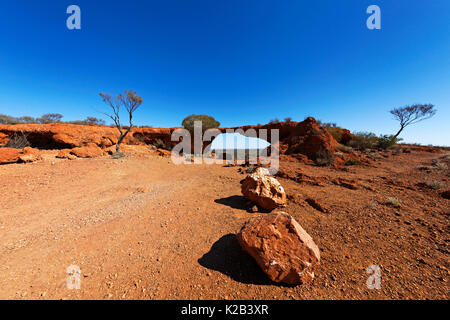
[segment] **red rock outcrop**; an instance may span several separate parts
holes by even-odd
[[[8,137],[18,132],[23,132],[26,136],[32,147],[40,149],[72,149],[91,143],[105,149],[115,145],[118,139],[118,132],[116,127],[80,125],[60,123],[53,124],[31,124],[9,125],[0,125],[0,144],[5,143]],[[260,126],[246,126],[230,128],[234,130],[241,129],[244,133],[249,129],[254,129],[259,137],[271,141],[271,134],[274,129],[279,130],[279,152],[300,160],[314,160],[318,158],[333,155],[338,144],[331,134],[324,128],[320,127],[314,119],[310,117],[301,122],[289,122],[271,123]],[[170,139],[173,131],[180,128],[140,128],[134,127],[122,144],[135,145],[151,144],[158,138],[170,147],[179,143]],[[259,129],[267,129],[267,137],[260,136]],[[228,128],[221,128],[222,133]]]
[[[242,228],[237,235],[237,239],[242,248],[253,257],[261,268],[272,281],[290,284],[301,284],[310,281],[314,278],[314,272],[320,261],[320,253],[319,249],[311,237],[298,223],[294,218],[283,212],[279,212],[256,217],[247,222]]]
[[[241,190],[244,197],[257,204],[264,209],[271,210],[286,205],[286,194],[283,188],[276,178],[270,175],[268,169],[264,168],[258,168],[255,172],[247,176],[241,186]]]
[[[338,143],[326,129],[327,128],[320,127],[315,118],[309,117],[301,122],[287,122],[271,123],[260,126],[246,126],[235,128],[223,128],[221,132],[226,132],[227,129],[242,129],[244,133],[250,129],[254,129],[256,132],[259,138],[266,139],[271,143],[272,130],[276,129],[279,130],[280,153],[290,155],[302,160],[302,155],[311,160],[315,160],[322,157],[333,155],[336,150]],[[260,136],[259,129],[267,129],[267,136],[265,137]]]
[[[82,146],[91,143],[93,143],[102,148],[107,148],[116,144],[119,136],[118,131],[115,127],[80,125],[59,123],[53,124],[31,124],[9,125],[0,125],[0,141],[5,140],[7,136],[10,136],[17,132],[23,132],[32,146],[41,149],[69,149]],[[124,140],[123,144],[149,144],[156,139],[160,139],[167,143],[171,143],[171,134],[176,128],[161,129],[147,128],[133,128]]]
[[[315,160],[322,156],[334,154],[337,143],[330,133],[326,129],[319,126],[313,117],[309,117],[295,126],[287,140],[289,147],[286,154],[296,154],[298,153],[306,155],[310,159]]]

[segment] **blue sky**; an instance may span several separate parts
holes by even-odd
[[[392,108],[417,103],[434,103],[439,111],[434,118],[407,128],[401,136],[408,142],[450,146],[450,0],[385,1],[375,0],[318,1],[216,0],[130,0],[124,1],[88,0],[1,0],[0,5],[0,112],[16,116],[28,115],[35,116],[50,112],[63,113],[65,120],[83,119],[88,116],[103,117],[96,110],[108,110],[98,96],[99,92],[119,93],[125,89],[133,89],[144,98],[144,103],[136,115],[136,124],[163,127],[179,126],[184,117],[193,113],[212,115],[225,126],[265,123],[274,118],[291,117],[298,122],[309,116],[336,123],[353,131],[371,131],[377,133],[395,133],[398,125],[387,112]],[[72,4],[80,5],[82,15],[82,30],[66,29],[66,8]],[[367,30],[366,25],[366,9],[371,3],[381,7],[381,30]]]

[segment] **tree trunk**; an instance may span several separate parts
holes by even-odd
[[[121,142],[120,138],[116,146],[116,154],[120,153],[120,145],[122,141]]]
[[[402,126],[399,130],[394,136],[393,139],[396,139],[403,130],[405,128]]]
[[[131,128],[129,129],[123,134],[119,137],[116,147],[116,153],[119,153],[120,151],[120,146],[124,139],[127,135],[130,132]]]

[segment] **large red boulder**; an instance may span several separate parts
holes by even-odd
[[[0,164],[18,163],[20,157],[22,154],[22,150],[18,149],[10,148],[0,148]]]
[[[22,152],[22,154],[19,158],[19,162],[27,163],[34,162],[40,160],[42,160],[42,157],[40,151],[37,149],[36,149],[29,147],[25,147]]]
[[[93,143],[89,143],[86,145],[81,147],[73,148],[70,153],[80,158],[91,158],[98,157],[104,155],[104,153],[102,149],[95,144]]]
[[[76,156],[72,154],[71,153],[72,150],[70,149],[63,149],[61,150],[60,150],[56,157],[56,158],[63,159],[68,159],[72,160],[76,159]]]
[[[264,168],[258,168],[255,172],[247,176],[241,186],[241,191],[244,196],[245,197],[265,209],[270,210],[286,205],[286,194],[283,188],[276,178],[270,175],[268,169]]]
[[[283,212],[279,212],[256,217],[247,222],[242,228],[237,235],[237,239],[241,247],[255,259],[258,264],[271,280],[275,282],[281,282],[289,284],[301,284],[310,281],[314,278],[314,272],[320,261],[320,253],[319,249],[311,237],[300,225],[294,218]]]

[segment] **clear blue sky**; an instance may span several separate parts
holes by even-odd
[[[282,119],[287,116],[299,121],[310,115],[322,120],[336,123],[353,131],[371,131],[378,134],[396,132],[397,125],[388,112],[391,108],[416,103],[434,103],[439,111],[434,118],[407,128],[402,136],[408,142],[450,146],[450,0],[444,0],[356,0],[334,1],[200,0],[69,0],[1,0],[0,5],[0,112],[16,116],[28,115],[35,116],[50,112],[63,113],[65,120],[83,119],[87,116],[103,117],[95,109],[107,110],[98,96],[99,92],[118,93],[125,89],[133,89],[144,98],[144,103],[136,115],[136,124],[163,127],[179,126],[184,117],[192,113],[212,115],[225,126],[265,123],[274,118]],[[82,13],[82,29],[74,31],[66,29],[66,8],[72,4],[80,5]],[[366,7],[375,3],[381,7],[382,30],[366,29]]]

